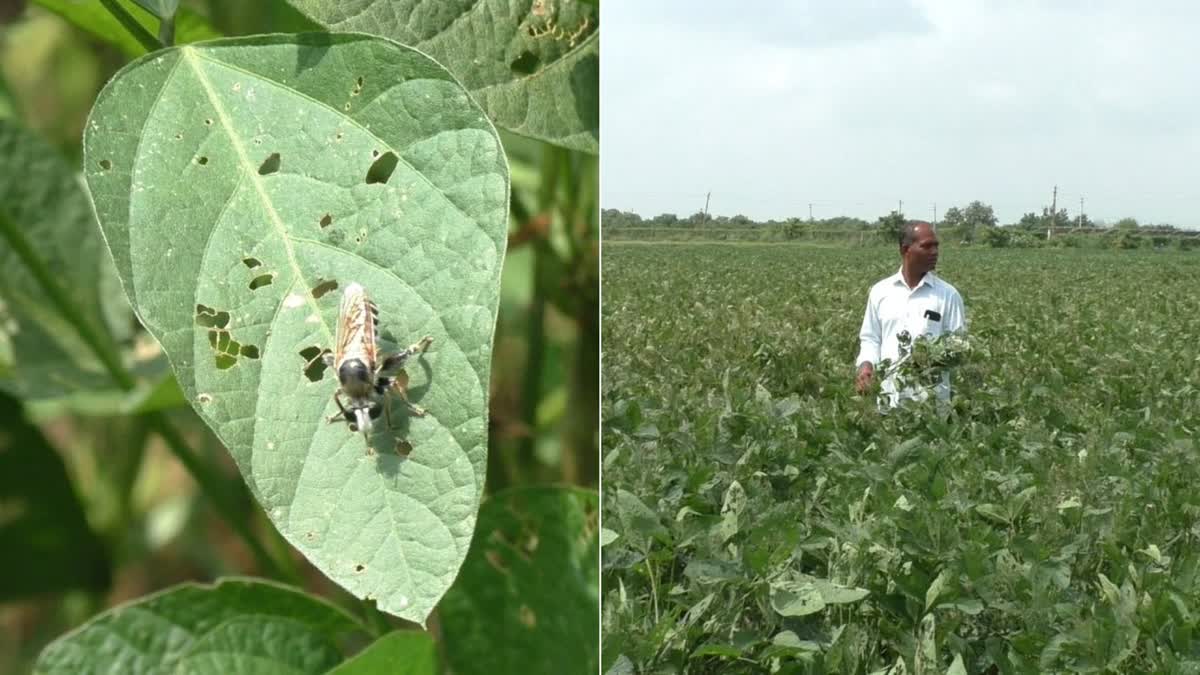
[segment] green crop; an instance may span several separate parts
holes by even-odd
[[[1159,252],[946,250],[940,272],[965,296],[969,340],[916,341],[912,364],[953,366],[953,399],[943,416],[931,400],[881,415],[873,398],[855,395],[853,362],[868,288],[897,266],[895,249],[821,249],[792,245],[612,244],[603,260],[603,667],[617,672],[954,673],[1180,673],[1200,670],[1197,610],[1200,606],[1200,505],[1197,421],[1200,417],[1200,270],[1186,254]]]

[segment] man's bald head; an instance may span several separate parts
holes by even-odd
[[[905,223],[901,229],[899,245],[902,251],[913,244],[917,240],[922,229],[927,229],[931,234],[933,231],[933,227],[928,221],[914,220],[910,220]]]

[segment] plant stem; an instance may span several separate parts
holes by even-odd
[[[143,47],[149,53],[163,48],[163,44],[138,23],[136,19],[114,0],[101,0],[101,3]]]
[[[9,245],[42,288],[60,314],[76,331],[84,342],[100,361],[114,381],[124,390],[132,390],[136,384],[133,377],[120,361],[114,344],[86,320],[21,230],[4,213],[0,213],[0,235]],[[231,500],[217,474],[213,472],[198,458],[162,412],[151,412],[144,416],[150,428],[163,437],[168,447],[194,478],[213,503],[218,513],[243,539],[262,568],[277,578],[283,578],[280,565],[268,555],[262,544],[251,530],[247,520]]]

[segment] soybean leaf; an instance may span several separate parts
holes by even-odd
[[[0,481],[0,549],[9,553],[0,557],[0,603],[37,594],[75,589],[102,590],[108,587],[111,575],[110,561],[103,543],[89,527],[62,460],[36,427],[26,420],[19,400],[0,391]]]
[[[804,616],[818,612],[825,608],[826,603],[819,589],[810,581],[783,580],[772,582],[770,586],[770,601],[772,608],[781,615],[786,617],[799,616]]]
[[[522,135],[594,154],[599,152],[599,9],[582,2],[548,2],[544,0],[461,0],[450,3],[428,3],[417,0],[287,0],[298,10],[328,29],[363,31],[385,36],[425,51],[451,69],[499,126]]]
[[[12,356],[0,376],[0,387],[27,399],[55,397],[78,390],[112,389],[116,386],[68,318],[69,314],[86,326],[107,349],[114,350],[113,331],[132,320],[128,302],[105,292],[117,274],[97,229],[85,192],[73,170],[46,141],[10,121],[0,119],[0,333],[4,333]],[[57,299],[47,284],[55,284],[62,293]]]
[[[503,672],[540,673],[596,673],[599,665],[598,498],[595,492],[569,488],[540,487],[511,489],[491,497],[481,508],[478,533],[459,579],[439,607],[449,668],[459,674]]]
[[[387,634],[366,647],[360,653],[329,672],[328,675],[435,675],[440,672],[437,666],[437,655],[434,643],[428,633],[413,631],[396,631]]]
[[[196,674],[258,673],[319,674],[342,662],[350,640],[364,638],[365,631],[352,617],[325,601],[281,585],[248,579],[224,579],[213,585],[184,584],[106,611],[48,645],[39,656],[35,671],[42,674],[122,673],[132,675],[169,672]]]
[[[91,35],[117,48],[124,54],[131,57],[143,55],[147,51],[99,0],[34,0],[34,3],[56,14]],[[205,17],[185,6],[178,11],[175,17],[175,43],[182,44],[217,38],[220,34]],[[152,35],[158,35],[159,19],[142,10],[134,0],[114,0],[120,5],[144,28]]]
[[[422,623],[458,573],[469,546],[485,474],[487,387],[506,230],[508,183],[505,159],[495,129],[452,76],[425,55],[387,40],[363,35],[309,34],[247,37],[163,50],[127,65],[102,91],[88,121],[84,139],[86,178],[105,237],[136,313],[168,355],[184,394],[229,449],[246,481],[282,534],[335,582],[398,616]],[[378,302],[383,350],[392,351],[432,335],[433,347],[408,364],[410,398],[429,412],[416,418],[397,401],[367,443],[344,424],[331,425],[337,380],[324,368],[318,353],[333,348],[341,288],[361,283]]]

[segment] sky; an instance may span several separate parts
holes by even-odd
[[[601,120],[601,206],[652,216],[671,212],[683,217],[703,209],[710,190],[710,214],[766,220],[813,217],[855,216],[872,221],[901,206],[907,217],[930,220],[976,199],[991,205],[1002,224],[1049,206],[1057,185],[1057,204],[1075,218],[1082,208],[1089,218],[1111,223],[1123,217],[1200,229],[1200,38],[1200,3],[1171,0],[1136,2],[1068,0],[778,0],[751,2],[676,0],[621,0],[602,3]]]

